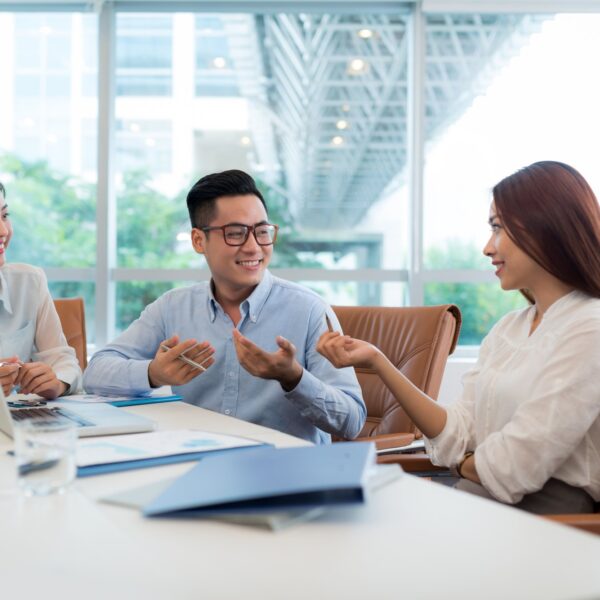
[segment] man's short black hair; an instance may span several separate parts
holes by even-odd
[[[242,170],[229,170],[218,173],[209,174],[197,181],[187,195],[187,205],[192,227],[201,227],[208,226],[214,217],[216,210],[216,200],[221,197],[228,197],[242,195],[253,195],[259,198],[267,211],[266,203],[253,178]]]

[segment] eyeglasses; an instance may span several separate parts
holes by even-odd
[[[200,230],[206,232],[216,230],[221,230],[226,244],[232,246],[241,246],[245,244],[249,236],[251,230],[258,245],[263,246],[273,245],[276,240],[278,229],[277,225],[266,223],[262,223],[251,226],[239,224],[228,224],[223,226],[205,227],[199,227]]]

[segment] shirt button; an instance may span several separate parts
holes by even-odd
[[[230,377],[234,377],[235,375],[236,374],[232,371],[230,371],[229,374]]]
[[[232,412],[228,409],[227,409],[224,411],[226,415],[228,415]]]

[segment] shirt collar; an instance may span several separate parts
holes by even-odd
[[[584,293],[577,290],[574,290],[561,297],[550,305],[542,317],[542,321],[547,322],[551,321],[555,318],[561,318],[564,312],[568,312],[572,309],[572,305],[588,296]],[[527,316],[529,324],[535,319],[536,310],[535,304],[531,306]]]
[[[261,281],[253,291],[249,297],[240,304],[240,310],[242,314],[242,318],[247,315],[252,322],[256,322],[265,303],[270,293],[273,282],[273,278],[269,271],[265,270],[264,275]],[[208,298],[209,321],[213,322],[216,318],[219,305],[214,295],[213,283],[212,278],[209,283]]]
[[[13,313],[11,304],[8,286],[6,278],[4,274],[4,269],[0,268],[0,300],[4,305],[5,310],[10,314]]]

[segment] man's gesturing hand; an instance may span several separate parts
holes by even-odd
[[[187,383],[204,372],[204,371],[182,361],[179,356],[184,353],[186,357],[195,362],[201,364],[205,371],[215,362],[213,355],[215,351],[208,342],[197,343],[193,338],[179,343],[179,336],[174,336],[160,343],[155,356],[148,366],[148,377],[151,387],[159,387],[163,385],[182,385]],[[166,352],[160,346],[165,346],[169,348]]]
[[[291,342],[280,336],[275,339],[279,348],[276,352],[268,353],[242,335],[238,330],[233,329],[233,339],[240,364],[252,375],[265,379],[273,379],[278,380],[285,391],[289,391],[295,388],[301,379],[303,372],[303,368],[295,358],[296,348]]]

